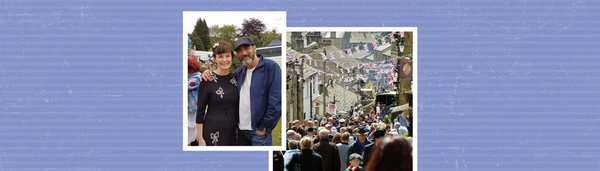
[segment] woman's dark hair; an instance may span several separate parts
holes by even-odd
[[[220,42],[214,44],[212,48],[213,54],[214,58],[215,57],[219,54],[227,53],[231,53],[231,56],[233,59],[234,55],[234,51],[232,47],[232,45],[227,42],[223,40],[218,41]]]
[[[408,139],[404,137],[400,136],[394,136],[383,139],[383,142],[376,147],[366,167],[366,171],[412,171],[412,145]]]
[[[201,68],[201,66],[200,66],[198,61],[192,56],[188,56],[188,73],[190,73],[199,72]]]

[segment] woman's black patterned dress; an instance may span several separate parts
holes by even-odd
[[[239,120],[238,107],[239,109],[239,97],[237,87],[237,81],[234,75],[230,73],[230,74],[224,76],[216,75],[213,71],[213,81],[209,81],[201,82],[198,91],[198,106],[196,122],[197,124],[203,123],[203,137],[207,146],[235,146],[237,143],[237,137],[236,132]]]

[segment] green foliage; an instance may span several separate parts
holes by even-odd
[[[200,37],[195,34],[195,30],[192,34],[188,34],[188,37],[191,39],[192,43],[191,48],[194,49],[192,48],[196,47],[196,50],[204,50],[202,44],[203,44],[201,39],[200,38]]]
[[[237,36],[236,30],[237,32],[237,27],[234,25],[224,25],[223,27],[219,28],[220,34],[220,40],[224,40],[231,44],[233,46],[235,42],[236,34]]]
[[[390,115],[386,115],[386,117],[385,115],[383,119],[386,124],[390,124],[391,122]]]
[[[255,42],[256,48],[264,47],[262,45],[262,41],[261,43],[259,36],[255,35],[250,35],[249,37]]]
[[[207,26],[205,21],[200,18],[199,18],[194,27],[194,30],[191,35],[189,33],[188,36],[192,41],[192,47],[196,45],[196,50],[207,51],[210,49],[210,44],[211,42],[209,36],[209,30]]]
[[[372,83],[370,81],[365,85],[365,89],[370,89],[372,87]]]
[[[281,41],[282,34],[277,32],[276,30],[272,30],[270,31],[266,31],[268,32],[261,33],[262,43],[260,47],[265,47],[270,44],[273,40],[277,40],[276,39]]]

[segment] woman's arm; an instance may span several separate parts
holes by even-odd
[[[196,129],[197,127],[198,139],[198,146],[206,146],[206,143],[204,139],[203,138],[203,124],[195,124],[197,125]]]
[[[199,146],[206,146],[205,139],[204,141],[203,134],[203,127],[204,119],[206,112],[205,112],[210,95],[208,92],[208,82],[206,83],[200,84],[198,91],[197,111],[196,122],[198,134],[198,138]]]

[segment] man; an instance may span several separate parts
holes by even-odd
[[[284,160],[283,155],[281,151],[273,151],[273,171],[283,171],[284,169]]]
[[[309,137],[305,137],[301,139],[300,143],[301,151],[293,154],[291,159],[290,160],[285,166],[288,171],[292,171],[296,165],[296,164],[300,164],[300,170],[309,171],[323,171],[324,165],[322,157],[311,149],[312,145],[312,141]]]
[[[401,123],[396,122],[394,126],[396,128],[398,135],[402,136],[407,133],[408,133],[408,129],[405,127],[401,125]]]
[[[295,131],[300,134],[302,135],[300,136],[304,136],[306,135],[306,131],[300,126],[300,122],[299,120],[295,120],[294,122],[293,120],[293,124],[296,128],[296,130]]]
[[[337,122],[339,122],[338,127],[335,128],[341,133],[343,133],[341,129],[341,128],[346,127],[345,121],[347,121],[345,119],[341,119]]]
[[[317,128],[313,126],[314,127],[308,127],[307,129],[307,133],[306,137],[308,137],[312,139],[316,138],[315,137],[315,135]]]
[[[367,134],[367,133],[364,127],[358,127],[357,130],[356,137],[357,135],[356,141],[353,142],[350,146],[348,150],[348,154],[357,153],[363,155],[365,146],[371,142],[366,138]]]
[[[288,130],[286,134],[286,150],[290,150],[289,146],[288,145],[289,142],[291,141],[295,141],[296,137],[296,132],[295,132],[292,130]]]
[[[385,136],[385,131],[383,130],[376,130],[374,133],[374,139],[375,143],[371,143],[365,146],[365,150],[363,155],[364,161],[362,165],[361,166],[365,167],[371,157],[372,154],[375,148],[383,141],[383,137]]]
[[[350,135],[348,132],[344,132],[341,136],[341,143],[335,145],[338,147],[338,148],[340,156],[340,171],[344,171],[348,166],[349,164],[348,157],[349,155],[347,154],[349,147]]]
[[[352,105],[351,108],[349,111],[349,115],[352,116],[353,116],[354,111],[354,107]]]
[[[254,42],[250,37],[246,36],[237,40],[234,47],[239,59],[243,65],[235,70],[237,88],[239,93],[239,104],[238,145],[243,146],[249,145],[258,146],[272,146],[272,131],[277,124],[281,116],[281,70],[278,64],[272,60],[266,59],[261,55],[256,53],[256,47]],[[206,70],[202,76],[203,80],[212,81],[211,71]]]
[[[319,131],[319,142],[317,143],[313,146],[313,150],[321,156],[322,156],[325,171],[339,171],[340,169],[340,158],[338,149],[336,145],[330,142],[328,138],[329,136],[329,131],[325,129],[323,129]]]
[[[294,140],[288,142],[287,146],[289,146],[290,150],[287,151],[283,156],[284,161],[284,165],[288,165],[292,157],[293,153],[299,152],[298,146],[298,142]]]

